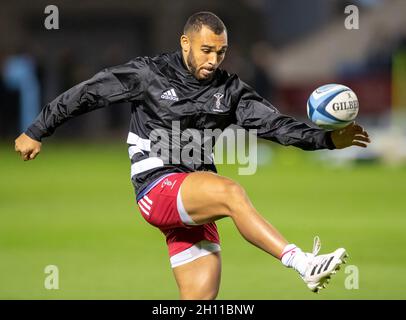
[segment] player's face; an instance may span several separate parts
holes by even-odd
[[[199,32],[191,32],[190,34],[181,36],[181,43],[184,60],[189,70],[197,80],[206,80],[212,78],[216,70],[224,59],[228,44],[226,31],[218,35],[217,35],[207,27],[203,26]]]

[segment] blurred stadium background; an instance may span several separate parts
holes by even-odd
[[[177,49],[179,36],[186,18],[195,11],[210,10],[219,15],[228,26],[230,49],[222,67],[237,74],[284,112],[306,121],[306,101],[310,93],[320,85],[333,82],[347,85],[355,91],[360,101],[359,123],[367,128],[373,141],[369,148],[324,152],[306,152],[265,142],[259,146],[259,168],[255,176],[238,176],[236,166],[219,165],[219,172],[240,182],[246,189],[257,208],[291,240],[310,251],[314,234],[320,235],[325,252],[344,245],[350,253],[349,263],[359,268],[359,289],[347,290],[344,285],[348,273],[340,272],[327,290],[316,296],[308,291],[294,272],[284,270],[277,261],[244,242],[230,221],[219,221],[223,252],[223,277],[219,299],[405,299],[406,276],[405,229],[406,151],[406,2],[402,0],[315,0],[157,1],[52,1],[59,8],[60,30],[44,29],[46,1],[15,1],[3,3],[0,18],[0,299],[177,299],[177,289],[170,270],[165,244],[160,233],[143,221],[137,210],[129,175],[129,164],[125,142],[128,126],[129,106],[118,105],[71,120],[44,142],[43,151],[35,162],[23,162],[14,154],[13,141],[33,119],[43,105],[73,85],[90,77],[104,67],[123,63],[138,55],[149,55]],[[60,290],[46,290],[44,286],[46,265],[57,265],[60,273]],[[358,6],[360,19],[359,30],[346,30],[344,8],[351,4]]]

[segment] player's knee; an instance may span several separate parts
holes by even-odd
[[[227,215],[231,215],[236,212],[238,207],[240,207],[246,203],[247,199],[246,194],[244,188],[237,183],[232,180],[228,179],[224,179],[218,194],[223,202],[227,210]]]
[[[203,292],[202,291],[201,298],[200,296],[199,300],[215,300],[218,294],[218,289],[214,289]]]
[[[181,291],[180,296],[181,296],[181,300],[215,300],[218,294],[218,287],[216,288],[200,288],[196,287],[192,290],[186,291]]]

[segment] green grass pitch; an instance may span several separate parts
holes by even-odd
[[[12,144],[0,146],[0,299],[178,299],[178,293],[169,264],[165,242],[160,232],[147,224],[138,212],[130,180],[126,144],[120,143],[78,145],[74,144],[58,144],[52,140],[45,143],[42,152],[35,161],[22,162],[14,152]],[[222,243],[223,273],[219,299],[406,299],[406,285],[406,167],[386,167],[376,163],[337,168],[333,168],[320,164],[315,157],[316,153],[277,147],[271,164],[259,167],[255,176],[238,176],[235,166],[219,166],[219,173],[235,179],[244,186],[256,208],[292,242],[307,250],[311,250],[314,235],[320,235],[323,254],[343,245],[350,254],[348,265],[355,265],[359,271],[359,289],[346,290],[345,283],[353,273],[345,273],[345,267],[333,278],[328,288],[317,295],[310,292],[296,273],[283,267],[278,261],[244,241],[230,220],[220,220],[218,224]],[[46,265],[56,265],[59,269],[59,290],[48,290],[44,288]]]

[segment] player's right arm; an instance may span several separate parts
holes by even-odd
[[[31,138],[23,132],[15,141],[15,151],[19,153],[21,157],[24,161],[36,159],[34,158],[37,156],[41,149],[41,142],[38,141]]]
[[[114,103],[137,100],[141,98],[144,91],[147,68],[146,58],[137,58],[123,65],[118,66],[105,69],[94,76],[90,79],[77,85],[63,93],[54,100],[45,106],[30,127],[15,140],[15,149],[21,156],[23,160],[33,160],[40,151],[42,138],[49,136],[62,124],[69,119],[77,116],[109,105]]]

